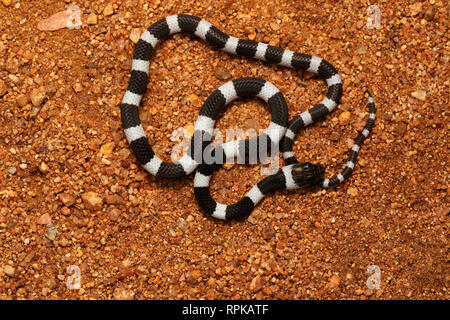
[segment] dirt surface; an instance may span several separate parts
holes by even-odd
[[[0,299],[406,299],[449,299],[449,173],[448,169],[449,91],[449,6],[445,0],[378,1],[381,17],[379,28],[368,28],[367,1],[184,1],[74,1],[83,13],[81,30],[38,31],[39,21],[67,8],[71,1],[35,1],[1,0],[0,11]],[[374,131],[362,148],[352,178],[331,190],[280,191],[266,197],[247,219],[229,223],[218,222],[204,215],[195,202],[192,176],[176,181],[153,178],[137,165],[121,130],[119,105],[128,82],[134,44],[131,38],[162,17],[183,12],[207,19],[224,32],[324,58],[338,69],[344,84],[342,103],[328,117],[296,135],[294,152],[299,160],[323,164],[329,176],[342,170],[347,160],[348,150],[368,115],[363,89],[371,89],[378,110]],[[168,161],[174,144],[169,138],[176,128],[191,128],[203,102],[216,87],[233,78],[256,75],[272,82],[280,88],[288,102],[290,118],[320,101],[326,93],[324,82],[314,76],[254,60],[231,56],[185,34],[178,34],[163,43],[151,61],[149,89],[144,99],[141,120],[158,155]],[[260,165],[248,166],[237,165],[218,171],[213,178],[212,191],[215,198],[227,204],[237,200],[261,178]],[[218,128],[265,128],[271,117],[265,105],[252,99],[234,102],[218,123]],[[66,283],[77,269],[81,274],[81,288],[70,290]],[[381,276],[378,290],[376,275],[366,271],[373,264]],[[344,112],[350,112],[349,121],[345,120]]]

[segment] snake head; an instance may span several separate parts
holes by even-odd
[[[300,163],[293,165],[292,170],[292,177],[294,181],[298,187],[307,187],[315,184],[323,178],[325,171],[324,167],[318,164],[312,164],[308,162],[304,163]]]

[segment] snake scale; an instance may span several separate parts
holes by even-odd
[[[195,171],[194,191],[197,202],[205,212],[215,218],[226,220],[236,219],[249,214],[258,203],[270,192],[280,189],[294,189],[312,186],[327,188],[342,182],[350,176],[355,166],[360,148],[374,126],[375,116],[375,107],[373,99],[368,91],[368,100],[369,116],[365,126],[354,141],[348,160],[342,172],[330,178],[324,178],[325,169],[319,164],[299,163],[296,159],[292,150],[295,134],[302,129],[328,114],[339,104],[342,93],[342,81],[336,69],[328,62],[318,57],[287,50],[256,41],[241,39],[225,34],[206,20],[190,15],[180,14],[166,17],[158,21],[145,30],[135,47],[129,83],[121,103],[121,118],[126,137],[136,158],[146,171],[156,176],[166,178],[180,178],[188,175]],[[173,34],[183,32],[195,35],[213,46],[231,54],[253,58],[291,68],[303,70],[316,74],[327,83],[328,89],[326,97],[319,103],[310,109],[296,116],[288,122],[288,111],[286,102],[281,92],[270,82],[257,78],[240,78],[227,82],[214,91],[203,104],[194,126],[194,134],[187,152],[177,162],[164,162],[156,155],[149,143],[139,118],[139,108],[141,100],[147,89],[150,59],[159,43]],[[262,179],[237,203],[229,205],[217,203],[212,197],[209,190],[210,179],[215,169],[220,165],[236,157],[248,158],[254,148],[264,148],[270,151],[279,148],[287,165],[277,172]],[[229,141],[212,148],[213,129],[216,121],[227,105],[240,97],[258,97],[268,104],[271,114],[270,125],[258,136],[250,139]],[[209,147],[213,162],[204,161],[202,157]]]

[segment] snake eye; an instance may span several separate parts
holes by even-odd
[[[294,165],[292,169],[292,177],[296,184],[300,187],[304,187],[309,186],[317,182],[322,179],[325,171],[322,165],[317,164],[317,165],[306,162],[308,163],[298,164]]]

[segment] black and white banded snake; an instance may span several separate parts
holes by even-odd
[[[180,14],[166,17],[153,24],[143,33],[134,50],[130,82],[121,103],[121,117],[126,137],[139,163],[152,175],[167,178],[179,178],[190,174],[196,170],[194,181],[194,190],[197,201],[205,212],[215,218],[226,220],[236,219],[250,213],[257,204],[270,192],[280,189],[295,189],[314,185],[325,188],[341,183],[350,176],[355,166],[359,149],[371,131],[375,120],[375,108],[373,99],[368,92],[369,116],[364,128],[358,135],[350,152],[348,161],[342,172],[330,178],[324,178],[324,169],[320,164],[299,163],[293,155],[293,142],[295,134],[301,129],[330,113],[339,104],[342,93],[342,81],[335,68],[328,62],[320,58],[283,49],[259,42],[241,39],[225,34],[205,20],[189,15]],[[213,46],[235,55],[251,57],[283,66],[315,73],[327,83],[328,89],[326,97],[318,104],[288,121],[287,105],[281,92],[270,82],[257,78],[240,78],[225,83],[212,93],[204,103],[194,126],[194,135],[188,150],[177,162],[163,162],[152,150],[139,119],[139,107],[141,100],[147,89],[150,59],[158,44],[169,36],[179,32],[184,32],[195,35]],[[211,196],[209,189],[210,178],[215,169],[227,160],[237,157],[248,157],[251,147],[256,145],[259,149],[265,143],[267,149],[278,145],[287,165],[276,173],[262,179],[237,203],[229,205],[217,203]],[[215,147],[211,153],[221,160],[214,163],[203,162],[197,155],[199,149],[201,155],[211,142],[211,132],[219,116],[226,106],[236,99],[243,97],[257,97],[267,102],[271,111],[271,121],[269,127],[256,138],[244,140],[234,140]]]

